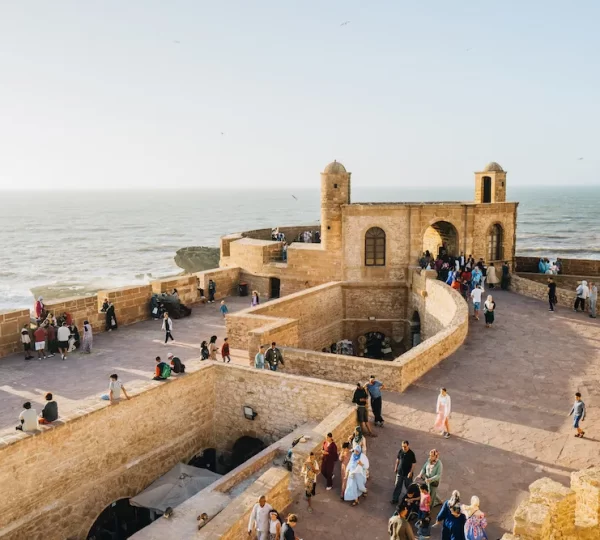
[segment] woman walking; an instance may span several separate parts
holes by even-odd
[[[367,457],[362,451],[360,446],[355,446],[347,468],[346,475],[347,480],[344,496],[344,501],[353,501],[351,506],[357,506],[359,503],[359,497],[367,494],[366,482],[367,480],[367,473],[369,466],[369,462]]]
[[[496,269],[493,262],[492,262],[487,269],[487,282],[489,286],[490,289],[493,289],[495,286],[500,281],[496,273]]]
[[[217,338],[217,336],[211,336],[208,347],[209,353],[209,359],[212,360],[216,361],[217,360],[217,356],[218,348],[216,344]]]
[[[480,503],[478,496],[472,496],[470,505],[463,505],[462,510],[463,514],[465,514],[466,518],[465,532],[466,540],[487,540],[487,535],[485,531],[487,525],[487,521],[484,513],[479,509]]]
[[[445,388],[441,388],[437,399],[436,410],[436,420],[433,428],[441,432],[442,436],[446,439],[450,437],[449,420],[451,412],[451,399]]]
[[[493,325],[495,317],[494,313],[496,305],[493,299],[492,295],[488,295],[486,302],[484,304],[484,312],[486,327],[489,328]]]
[[[105,330],[109,332],[118,328],[118,325],[115,312],[115,308],[112,302],[110,302],[105,298],[102,309],[105,313]]]
[[[312,497],[316,495],[316,479],[319,472],[319,466],[314,454],[314,452],[310,452],[310,453],[303,465],[302,470],[302,474],[304,478],[305,487],[305,491],[308,507],[308,513],[313,513],[311,502]]]
[[[272,510],[269,515],[270,519],[269,524],[269,540],[280,540],[281,530],[282,527],[278,512],[276,510]]]
[[[260,300],[258,292],[255,289],[252,293],[251,304],[252,307],[257,306],[260,304]]]
[[[168,341],[169,337],[173,342],[175,340],[174,339],[172,335],[172,330],[173,326],[171,318],[169,316],[168,312],[165,312],[163,319],[162,328],[163,331],[165,331],[165,339],[164,344],[166,345]]]
[[[357,426],[354,431],[351,435],[348,440],[351,448],[353,448],[357,445],[361,447],[361,452],[366,454],[367,450],[366,440],[362,432],[362,428],[359,426]]]
[[[466,516],[461,512],[461,508],[459,504],[453,505],[444,505],[437,517],[436,525],[442,522],[442,540],[465,540],[465,530]]]
[[[339,456],[339,460],[341,464],[341,491],[340,496],[343,501],[344,496],[347,480],[347,467],[351,457],[350,442],[344,442],[342,446],[341,452]]]
[[[321,469],[322,474],[326,479],[326,490],[331,490],[334,470],[336,464],[339,458],[338,453],[337,446],[333,439],[332,433],[328,433],[326,439],[323,443],[322,448],[322,456],[323,454]]]
[[[90,354],[93,346],[93,335],[92,328],[88,320],[85,320],[83,325],[84,333],[82,343],[82,352],[87,353],[85,354]]]
[[[441,461],[439,458],[439,453],[436,449],[432,449],[429,453],[429,457],[423,466],[419,474],[415,480],[420,478],[423,479],[428,486],[431,500],[431,508],[435,507],[440,502],[436,500],[437,494],[437,489],[441,480],[441,476],[443,471],[443,466]]]
[[[201,358],[202,360],[206,360],[209,359],[210,354],[209,351],[208,346],[206,341],[202,341],[201,346]]]

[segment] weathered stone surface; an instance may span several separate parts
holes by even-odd
[[[220,249],[215,247],[191,246],[177,250],[174,260],[177,265],[187,273],[193,273],[207,270],[215,268],[219,266]]]

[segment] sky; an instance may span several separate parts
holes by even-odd
[[[473,185],[473,172],[496,160],[504,167],[513,186],[568,185],[599,185],[600,55],[600,2],[529,1],[395,1],[257,0],[251,1],[140,0],[89,2],[32,0],[0,3],[0,189],[171,189],[318,188],[320,171],[335,158],[351,170],[353,186],[417,187]]]

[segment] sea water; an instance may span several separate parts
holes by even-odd
[[[320,217],[320,195],[318,190],[285,190],[210,191],[70,191],[0,192],[0,309],[32,307],[33,302],[32,287],[40,287],[45,297],[86,294],[101,289],[141,283],[182,272],[173,261],[176,250],[188,246],[219,246],[219,237],[233,232],[278,226],[316,223]],[[549,257],[600,258],[600,229],[598,215],[600,204],[600,188],[513,188],[508,191],[509,200],[520,202],[518,213],[517,254]],[[421,201],[472,200],[473,190],[467,189],[432,188],[419,190],[400,188],[357,188],[352,189],[352,202],[417,202]]]

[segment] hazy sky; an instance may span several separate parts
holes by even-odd
[[[335,158],[352,171],[354,186],[472,185],[474,172],[493,159],[505,167],[511,185],[552,184],[600,184],[600,61],[600,2],[441,0],[381,1],[271,0],[209,1],[194,0],[46,1],[0,3],[0,189],[30,188],[319,187],[319,172]]]

